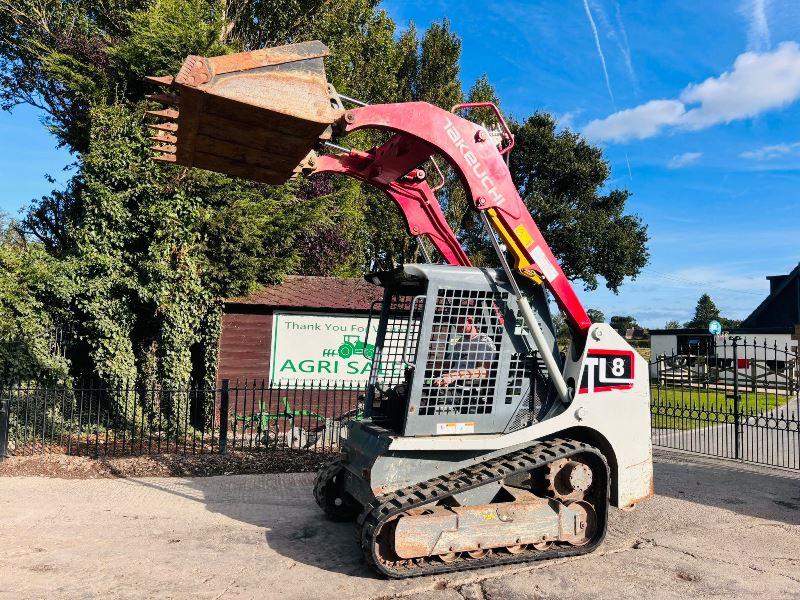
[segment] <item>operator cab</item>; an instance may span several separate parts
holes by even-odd
[[[540,421],[563,408],[557,397],[527,329],[523,326],[512,287],[502,270],[423,264],[408,264],[393,270],[366,275],[367,281],[384,287],[366,402],[366,416],[370,421],[399,435],[410,436],[511,432]],[[526,280],[518,283],[528,298],[549,346],[562,367],[544,292],[541,287]]]

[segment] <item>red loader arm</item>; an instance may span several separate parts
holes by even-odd
[[[344,111],[341,98],[326,80],[322,61],[328,49],[318,41],[217,57],[188,57],[177,76],[149,78],[154,82],[168,87],[168,93],[149,97],[168,106],[167,110],[150,112],[163,122],[154,126],[157,160],[188,166],[193,166],[268,183],[281,183],[297,173],[334,172],[364,181],[382,190],[400,207],[412,236],[426,234],[449,264],[470,265],[469,260],[448,225],[429,185],[417,176],[417,168],[437,154],[445,157],[459,176],[475,210],[484,213],[514,260],[514,268],[520,273],[547,286],[575,332],[584,338],[591,322],[572,287],[515,188],[503,156],[514,143],[506,128],[507,146],[499,150],[483,127],[425,102],[372,105]],[[351,151],[345,154],[318,156],[314,150],[330,139],[362,129],[377,129],[395,133],[386,143],[367,152]],[[500,116],[495,106],[484,103],[454,107],[491,106]]]

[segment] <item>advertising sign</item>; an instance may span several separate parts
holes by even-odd
[[[272,347],[270,374],[273,383],[311,382],[324,384],[367,383],[374,354],[378,322],[376,316],[371,320],[369,336],[365,336],[369,317],[348,315],[275,312],[273,316]]]

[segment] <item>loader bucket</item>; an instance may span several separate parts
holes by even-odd
[[[164,110],[147,112],[160,121],[151,125],[157,160],[205,169],[270,184],[282,184],[307,164],[320,140],[330,138],[332,124],[342,115],[341,104],[326,79],[323,58],[328,55],[328,48],[319,40],[216,57],[188,56],[176,77],[147,77],[149,81],[166,87],[166,92],[147,97],[166,106]]]

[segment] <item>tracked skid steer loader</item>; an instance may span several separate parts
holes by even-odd
[[[506,160],[515,142],[498,109],[489,103],[457,105],[451,112],[423,102],[371,105],[340,95],[326,80],[323,61],[328,51],[320,41],[217,57],[188,57],[178,75],[148,78],[166,90],[149,98],[167,107],[152,111],[156,159],[277,185],[298,174],[333,173],[354,177],[383,191],[403,214],[409,234],[433,246],[444,264],[408,264],[365,277],[383,290],[383,301],[372,317],[378,324],[376,338],[362,341],[373,353],[364,420],[351,423],[339,456],[319,471],[313,488],[316,501],[333,520],[355,520],[364,557],[381,574],[397,578],[575,555],[593,551],[605,537],[609,505],[627,509],[653,494],[647,363],[609,325],[592,323],[512,182]],[[475,268],[446,222],[423,166],[441,176],[436,157],[444,158],[458,176],[496,251],[499,268]],[[385,131],[383,144],[367,150],[347,149],[338,143],[345,135],[364,128]],[[566,353],[559,352],[549,306],[551,297],[567,320],[571,341]],[[492,131],[457,114],[478,107],[494,110],[498,126]]]

